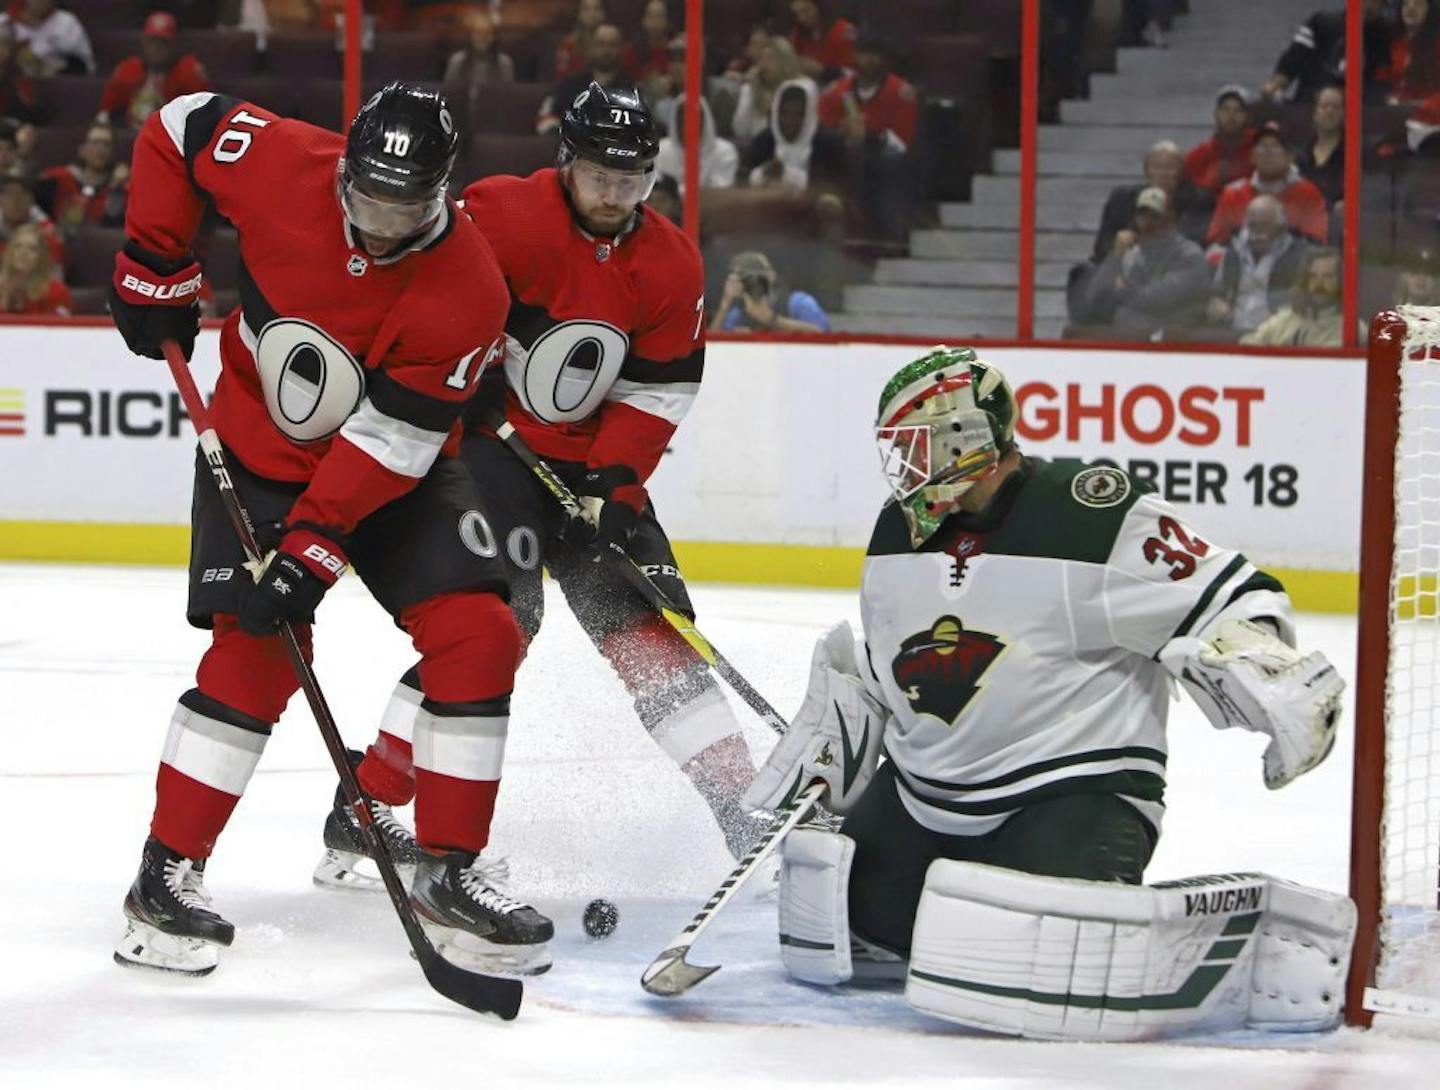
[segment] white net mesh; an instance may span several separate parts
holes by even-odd
[[[1406,326],[1401,372],[1401,410],[1395,468],[1396,534],[1390,596],[1390,648],[1387,693],[1385,783],[1382,840],[1382,918],[1376,987],[1440,1003],[1440,308],[1399,307]]]

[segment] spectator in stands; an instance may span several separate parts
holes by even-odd
[[[1332,208],[1344,197],[1344,135],[1345,103],[1343,87],[1330,86],[1317,93],[1312,114],[1312,138],[1297,154],[1296,161],[1300,174],[1320,190],[1328,206]]]
[[[1410,257],[1397,273],[1392,295],[1394,305],[1406,304],[1424,306],[1440,306],[1440,266],[1434,252],[1423,250]]]
[[[789,40],[781,36],[767,35],[759,51],[757,61],[746,75],[740,89],[732,121],[732,131],[738,146],[747,146],[769,127],[774,92],[783,84],[803,77],[800,62]]]
[[[33,136],[33,127],[24,125],[12,118],[0,118],[0,178],[11,176],[25,176],[30,174],[27,149],[23,137],[28,129]]]
[[[1084,325],[1110,325],[1120,335],[1153,338],[1167,329],[1197,326],[1203,313],[1212,276],[1201,248],[1178,233],[1167,193],[1158,187],[1148,187],[1137,198],[1133,230],[1118,232],[1111,250],[1083,288],[1083,311],[1071,318]]]
[[[1168,35],[1172,28],[1174,12],[1174,0],[1123,0],[1122,7],[1125,25],[1129,33],[1131,41],[1157,48],[1168,48]]]
[[[57,7],[54,0],[15,0],[5,12],[20,48],[20,65],[28,75],[45,77],[61,74],[91,74],[95,68],[93,50],[87,34],[79,19],[71,12]]]
[[[604,87],[633,86],[622,65],[623,36],[618,28],[611,24],[602,24],[595,28],[590,37],[590,62],[588,70],[566,77],[559,82],[555,90],[542,101],[537,119],[536,133],[545,134],[558,128],[560,117],[572,101],[594,81]]]
[[[854,45],[858,32],[853,23],[842,17],[827,19],[820,0],[791,0],[790,7],[794,24],[789,38],[798,57],[804,74],[822,84],[827,83],[855,66]]]
[[[1219,89],[1214,110],[1215,131],[1211,137],[1191,149],[1185,156],[1185,178],[1213,202],[1226,185],[1247,175],[1251,168],[1251,155],[1255,134],[1249,124],[1250,116],[1247,89],[1237,84],[1228,84]]]
[[[815,83],[806,77],[783,83],[772,99],[770,126],[751,144],[749,161],[756,164],[749,176],[751,186],[772,186],[801,191],[811,188],[837,188],[842,184],[846,170],[846,155],[843,139],[820,128],[818,122]]]
[[[7,22],[0,21],[0,115],[26,121],[37,121],[40,107],[38,90],[33,79],[24,73],[19,63],[19,52],[13,26]]]
[[[108,79],[101,96],[100,116],[115,126],[137,129],[149,115],[174,97],[210,90],[209,78],[203,65],[193,54],[179,54],[176,46],[177,22],[169,12],[154,12],[144,21],[140,41],[140,52],[119,62]]]
[[[35,187],[37,203],[49,216],[64,236],[70,235],[84,223],[106,226],[123,226],[128,189],[129,168],[127,164],[115,162],[115,135],[111,126],[97,122],[89,128],[78,149],[75,163],[47,168],[41,175]]]
[[[850,163],[859,163],[861,173],[860,190],[861,205],[876,238],[898,243],[907,239],[915,185],[912,153],[918,118],[916,89],[892,71],[888,48],[873,36],[867,35],[856,43],[854,73],[843,76],[823,92],[817,105],[820,125],[844,138]]]
[[[475,9],[466,13],[465,24],[467,34],[465,47],[452,53],[447,60],[442,81],[442,90],[455,116],[458,131],[468,135],[472,127],[472,121],[482,107],[483,89],[487,84],[514,82],[515,70],[512,58],[499,49],[495,23],[487,11]]]
[[[13,230],[0,259],[0,312],[8,314],[37,315],[68,315],[72,313],[73,303],[70,291],[57,276],[53,259],[40,230],[31,224]]]
[[[558,82],[583,74],[588,66],[593,64],[592,51],[592,41],[595,31],[606,22],[606,14],[602,0],[578,0],[574,29],[560,42],[555,54],[555,77]]]
[[[709,327],[715,331],[829,332],[830,327],[828,316],[814,296],[802,291],[783,292],[773,265],[763,252],[750,251],[738,254],[732,259],[720,302]],[[776,307],[783,295],[783,307]]]
[[[622,61],[625,70],[646,101],[654,105],[672,97],[683,90],[684,78],[683,51],[684,41],[671,25],[667,0],[651,0],[644,7],[638,38],[625,45]]]
[[[1292,229],[1318,243],[1326,243],[1328,236],[1328,212],[1324,197],[1316,186],[1301,176],[1278,123],[1269,121],[1258,132],[1252,155],[1254,170],[1249,178],[1233,182],[1222,192],[1206,237],[1207,243],[1219,251],[1243,225],[1246,211],[1254,197],[1262,192],[1278,196]]]
[[[712,112],[708,102],[701,97],[702,142],[699,163],[699,175],[702,188],[729,188],[735,185],[739,162],[738,150],[732,141],[717,136]],[[656,165],[660,172],[676,179],[682,196],[684,191],[685,165],[684,136],[684,95],[680,95],[670,101],[666,117],[667,135],[661,139]]]
[[[1380,77],[1389,83],[1388,101],[1393,104],[1415,104],[1440,91],[1440,0],[1403,0],[1400,9],[1400,32],[1395,34],[1390,42],[1389,64]]]
[[[759,62],[762,51],[774,35],[768,25],[761,23],[753,26],[747,36],[745,44],[740,53],[731,60],[725,72],[727,78],[737,81],[744,79]]]
[[[654,212],[667,218],[678,225],[683,222],[683,206],[681,198],[679,183],[676,178],[664,173],[659,173],[650,195],[645,202]]]
[[[64,245],[52,222],[35,203],[33,185],[26,178],[11,175],[0,179],[0,251],[4,248],[17,229],[27,226],[34,226],[40,233],[57,267],[64,267]]]
[[[1255,331],[1242,337],[1240,343],[1277,346],[1339,346],[1342,342],[1342,323],[1340,257],[1338,251],[1328,247],[1317,247],[1310,250],[1302,263],[1289,305],[1267,320]]]
[[[1203,243],[1212,211],[1212,204],[1184,175],[1184,160],[1177,146],[1166,139],[1153,145],[1146,154],[1143,165],[1144,181],[1114,188],[1107,198],[1096,237],[1092,260],[1098,264],[1111,250],[1115,236],[1119,231],[1128,229],[1133,220],[1136,201],[1140,192],[1149,187],[1158,187],[1166,192],[1175,211],[1177,227],[1183,235],[1198,243]]]
[[[1285,305],[1296,281],[1309,244],[1289,230],[1283,207],[1273,195],[1261,194],[1253,199],[1246,211],[1244,228],[1229,242],[1218,270],[1207,311],[1209,321],[1236,335],[1251,332]]]
[[[1296,30],[1291,42],[1277,62],[1275,72],[1260,89],[1265,98],[1283,98],[1305,103],[1310,103],[1322,88],[1343,80],[1345,73],[1345,10],[1317,11]],[[1386,11],[1386,0],[1364,0],[1364,27],[1365,91],[1367,99],[1373,99],[1384,85],[1378,82],[1390,63],[1390,45],[1392,30]]]

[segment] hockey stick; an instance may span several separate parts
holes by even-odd
[[[515,979],[493,977],[464,969],[444,960],[421,928],[385,841],[375,827],[375,821],[347,758],[344,743],[315,676],[300,647],[292,624],[282,623],[279,630],[287,655],[312,711],[339,778],[347,802],[374,857],[375,863],[415,954],[431,986],[444,997],[477,1012],[492,1013],[507,1021],[515,1018],[520,1008],[524,985]],[[198,436],[199,443],[233,527],[251,564],[263,563],[251,520],[234,488],[219,438],[208,424],[206,409],[180,347],[172,340],[164,340],[161,346],[177,387]]]
[[[770,826],[690,922],[652,962],[642,975],[640,984],[650,994],[668,998],[680,996],[717,971],[721,966],[695,966],[684,960],[690,948],[710,922],[753,875],[764,860],[770,856],[790,830],[808,816],[826,789],[826,784],[818,781],[811,784],[788,804],[777,811]]]
[[[780,735],[785,733],[788,725],[774,708],[703,635],[688,616],[680,610],[629,555],[616,548],[614,568],[692,647],[765,723]],[[582,509],[576,496],[550,466],[532,451],[508,421],[502,420],[495,425],[496,436],[526,465],[570,517],[580,517]]]

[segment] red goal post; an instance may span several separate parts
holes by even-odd
[[[1400,307],[1374,317],[1368,347],[1355,706],[1355,748],[1352,807],[1351,894],[1359,911],[1359,925],[1346,1000],[1347,1022],[1367,1026],[1377,1011],[1440,1018],[1440,308]]]

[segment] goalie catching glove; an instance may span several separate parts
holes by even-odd
[[[805,698],[800,709],[741,800],[746,810],[779,810],[808,785],[818,779],[827,785],[826,808],[840,815],[849,811],[870,781],[877,767],[888,709],[865,685],[856,653],[856,643],[848,623],[840,621],[817,641]]]
[[[1216,728],[1240,727],[1268,735],[1272,739],[1263,756],[1265,785],[1272,789],[1280,788],[1321,763],[1333,747],[1345,683],[1322,653],[1301,654],[1262,625],[1249,620],[1226,620],[1218,626],[1215,636],[1184,660],[1179,680]]]

